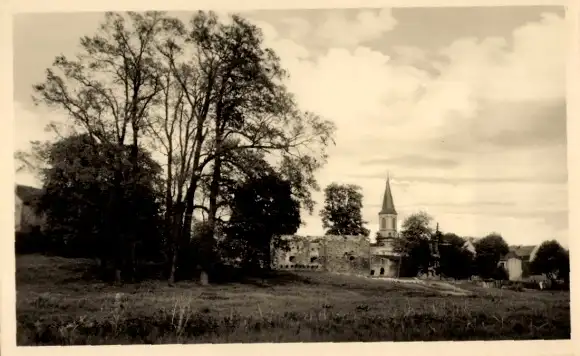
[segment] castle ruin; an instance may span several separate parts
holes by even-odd
[[[394,250],[394,243],[399,237],[397,230],[397,215],[390,186],[389,178],[387,178],[382,207],[379,213],[379,229],[377,238],[375,243],[371,243],[369,238],[364,236],[344,236],[330,235],[313,237],[309,236],[305,237],[294,235],[288,235],[281,237],[289,243],[289,250],[285,251],[280,249],[273,251],[272,268],[279,270],[306,270],[336,272],[379,277],[399,277],[401,255]]]

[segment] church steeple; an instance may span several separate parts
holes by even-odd
[[[390,185],[390,178],[388,175],[387,178],[386,187],[384,192],[382,208],[379,214],[394,214],[396,215],[397,213],[395,209],[392,195]]]
[[[383,202],[381,211],[379,213],[379,234],[381,238],[392,238],[397,236],[397,213],[394,205],[393,198],[390,186],[390,178],[391,177],[387,176],[386,186],[383,198]]]

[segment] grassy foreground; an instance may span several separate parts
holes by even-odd
[[[29,255],[17,257],[17,345],[29,345],[195,343],[386,341],[541,339],[570,339],[570,292],[530,291],[520,292],[476,287],[466,282],[454,288],[433,284],[406,284],[316,272],[282,273],[271,279],[202,287],[192,282],[186,282],[170,287],[161,280],[117,287],[83,278],[92,261]]]

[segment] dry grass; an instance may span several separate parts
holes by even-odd
[[[283,273],[264,281],[255,281],[202,287],[194,283],[179,283],[172,287],[161,281],[153,281],[120,287],[116,287],[82,278],[92,262],[40,256],[22,256],[17,258],[17,312],[18,326],[17,339],[19,345],[56,344],[87,344],[265,342],[365,341],[543,339],[570,339],[569,292],[514,291],[480,288],[467,284],[459,286],[472,292],[467,296],[449,295],[449,288],[444,286],[405,284],[315,272]]]

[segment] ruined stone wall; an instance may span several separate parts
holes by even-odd
[[[323,270],[319,255],[320,257],[321,244],[317,238],[312,238],[297,236],[284,236],[283,238],[289,241],[289,251],[275,250],[272,262],[272,266],[274,269],[285,270]]]
[[[367,238],[358,236],[328,236],[312,237],[287,236],[283,237],[289,242],[290,251],[283,251],[279,250],[274,252],[272,262],[272,268],[282,270],[313,270],[357,274],[369,275],[370,271],[370,242]]]
[[[355,236],[325,236],[324,243],[323,263],[325,271],[368,275],[370,267],[370,242],[367,237]]]

